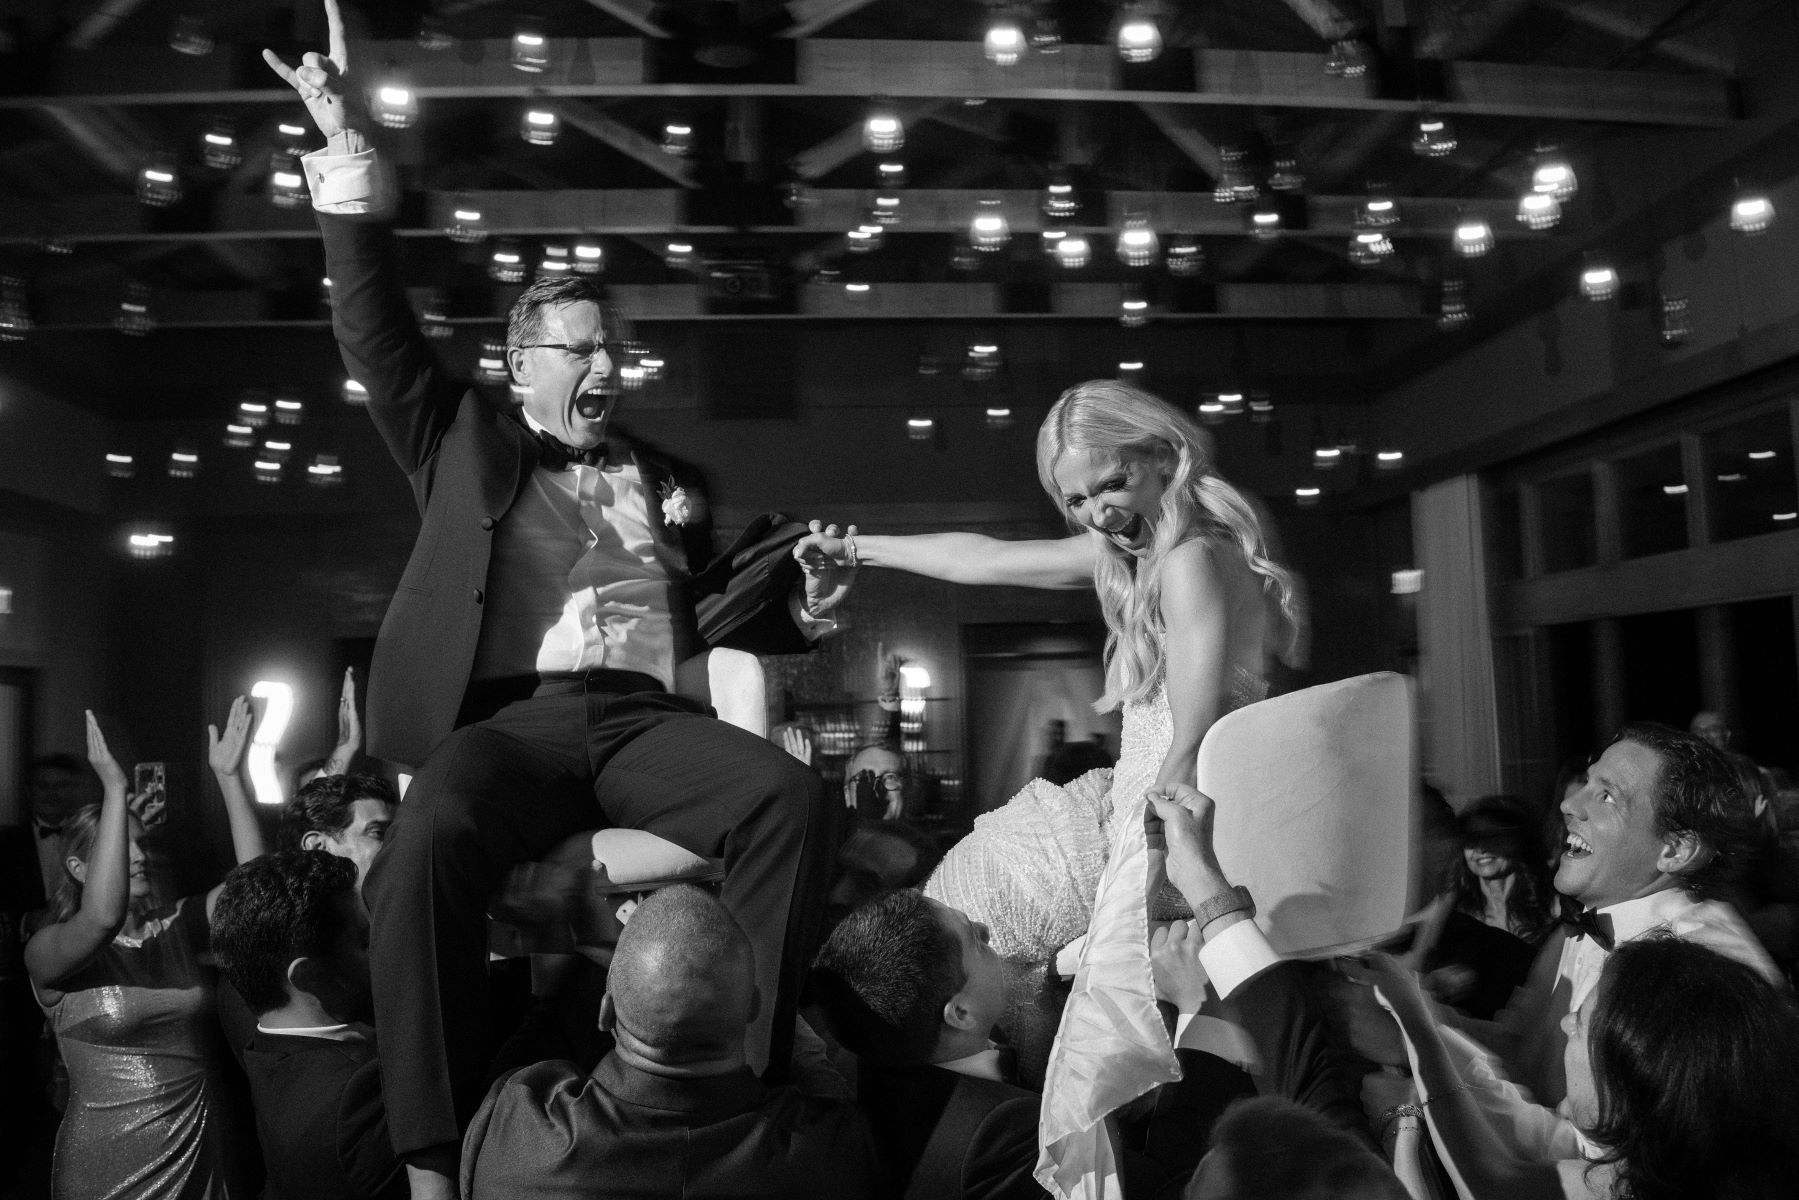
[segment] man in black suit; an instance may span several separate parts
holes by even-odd
[[[803,1096],[791,1086],[765,1087],[745,1064],[745,1033],[759,1001],[750,975],[750,945],[726,909],[700,889],[679,885],[656,892],[635,909],[616,946],[600,1020],[616,1046],[589,1075],[564,1062],[540,1063],[514,1071],[496,1083],[470,1126],[463,1149],[461,1176],[463,1200],[532,1200],[587,1195],[615,1200],[773,1200],[803,1196],[820,1200],[859,1200],[877,1193],[875,1150],[861,1115],[852,1103]]]
[[[854,911],[834,929],[814,964],[814,992],[835,1035],[860,1058],[858,1094],[887,1164],[910,1198],[961,1197],[971,1200],[1039,1200],[1045,1194],[1034,1179],[1040,1097],[1004,1079],[1002,1054],[988,1041],[1007,1004],[1007,968],[987,944],[986,930],[963,913],[912,891],[899,891]],[[1194,1170],[1213,1124],[1230,1103],[1266,1092],[1291,1097],[1369,1142],[1354,1083],[1338,1070],[1303,978],[1305,964],[1279,962],[1241,906],[1220,911],[1237,900],[1211,852],[1209,836],[1193,813],[1211,805],[1199,792],[1182,787],[1173,799],[1156,797],[1157,812],[1169,823],[1167,874],[1194,906],[1195,922],[1174,924],[1151,941],[1157,994],[1178,1012],[1175,1035],[1183,1077],[1120,1116],[1121,1170],[1128,1195],[1149,1196],[1177,1187]],[[1199,1015],[1208,979],[1226,1004],[1227,1022]]]
[[[256,1017],[242,1054],[266,1165],[268,1200],[398,1200],[407,1194],[405,1171],[391,1144],[373,1033],[366,1023],[369,1013],[368,920],[356,890],[356,870],[349,859],[309,850],[287,850],[243,863],[226,878],[212,920],[211,945],[228,980]]]
[[[670,693],[677,661],[704,646],[728,645],[762,654],[804,651],[849,583],[845,573],[800,576],[786,552],[806,529],[764,517],[728,553],[713,560],[695,475],[609,429],[628,328],[591,279],[543,280],[527,289],[510,312],[506,359],[524,401],[508,409],[445,376],[411,314],[388,231],[372,220],[393,202],[346,74],[345,40],[334,0],[326,0],[331,55],[307,54],[298,70],[264,56],[301,96],[329,145],[305,158],[332,281],[334,328],[348,371],[367,389],[372,418],[413,488],[423,527],[380,632],[370,677],[369,751],[418,771],[365,887],[373,924],[375,1003],[396,1145],[407,1159],[415,1197],[451,1197],[461,1128],[482,1093],[484,905],[508,869],[596,822],[644,829],[727,864],[721,899],[751,936],[756,984],[767,999],[750,1032],[751,1064],[780,1072],[789,1054],[798,988],[817,938],[839,819],[817,774],[766,741],[713,719],[701,704]]]

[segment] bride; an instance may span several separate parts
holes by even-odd
[[[1114,380],[1080,384],[1061,395],[1039,430],[1036,455],[1040,481],[1075,533],[1063,539],[1008,541],[963,532],[883,537],[850,529],[842,539],[816,533],[795,547],[801,564],[888,567],[958,583],[1096,589],[1108,629],[1106,690],[1096,708],[1124,710],[1121,752],[1115,771],[1094,771],[1063,788],[1035,779],[1004,806],[981,817],[928,881],[925,891],[988,927],[994,949],[1009,959],[1040,963],[1086,931],[1117,821],[1140,822],[1145,791],[1193,783],[1198,746],[1211,724],[1224,713],[1264,697],[1264,650],[1275,630],[1291,636],[1292,581],[1270,558],[1258,517],[1244,497],[1215,471],[1208,435],[1183,412],[1147,393]],[[1170,888],[1158,899],[1157,917],[1185,915]]]
[[[1144,826],[1147,793],[1195,783],[1197,752],[1207,730],[1222,714],[1265,697],[1264,647],[1294,638],[1293,581],[1271,558],[1259,519],[1245,497],[1216,472],[1207,435],[1183,412],[1147,393],[1112,380],[1080,384],[1060,396],[1039,430],[1036,454],[1040,481],[1075,533],[1065,539],[1005,541],[967,533],[883,536],[815,529],[794,548],[803,568],[884,566],[958,583],[1096,589],[1107,626],[1106,689],[1096,708],[1122,708],[1121,756],[1115,771],[1093,771],[1062,789],[1036,779],[1001,808],[980,817],[927,882],[925,892],[987,927],[995,951],[1014,960],[1042,962],[1081,934],[1088,935],[1050,1059],[1043,1102],[1041,1183],[1065,1195],[1117,1195],[1116,1167],[1103,1123],[1107,1113],[1179,1071],[1156,1005],[1148,949],[1150,919],[1191,915],[1170,887],[1151,897],[1158,876]]]

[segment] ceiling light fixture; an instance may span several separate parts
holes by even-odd
[[[876,154],[891,154],[901,149],[905,142],[905,132],[903,124],[895,112],[883,102],[877,101],[871,108],[865,120],[863,131],[863,143],[866,149]]]
[[[1024,30],[1015,16],[1003,13],[995,15],[988,25],[983,42],[983,49],[986,59],[995,66],[1004,68],[1016,65],[1020,60],[1027,46]]]
[[[1162,52],[1164,41],[1150,5],[1130,3],[1122,7],[1117,28],[1115,43],[1119,54],[1126,63],[1143,64],[1155,60]]]
[[[1456,252],[1464,258],[1480,257],[1491,251],[1495,243],[1494,233],[1488,222],[1479,215],[1470,216],[1464,215],[1457,222],[1452,237],[1452,244]]]
[[[535,106],[527,106],[521,116],[519,130],[520,138],[528,144],[542,146],[552,145],[558,140],[561,123],[559,115],[551,109]]]

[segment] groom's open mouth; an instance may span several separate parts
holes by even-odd
[[[589,420],[597,420],[605,415],[608,407],[616,396],[616,391],[609,383],[582,392],[576,398],[576,408],[582,417]]]
[[[1586,858],[1592,854],[1592,848],[1590,844],[1570,829],[1565,835],[1562,857],[1572,859]]]

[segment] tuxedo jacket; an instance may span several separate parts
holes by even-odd
[[[242,1049],[242,1061],[248,1079],[266,1170],[266,1200],[405,1200],[409,1191],[404,1167],[391,1145],[374,1040],[337,1041],[256,1031]]]
[[[583,1197],[611,1200],[772,1200],[789,1197],[811,1200],[860,1200],[883,1195],[872,1143],[860,1112],[849,1102],[808,1097],[788,1086],[766,1087],[746,1068],[721,1076],[685,1080],[652,1075],[628,1065],[614,1052],[586,1075],[567,1062],[543,1062],[514,1071],[495,1083],[464,1136],[460,1191],[464,1200],[566,1200]]]
[[[444,371],[416,323],[397,271],[392,235],[383,223],[318,212],[332,288],[334,330],[347,371],[367,389],[373,422],[411,486],[423,525],[381,627],[371,668],[365,721],[370,754],[415,768],[459,722],[483,619],[492,541],[540,460],[540,444],[514,409],[495,402]],[[672,591],[678,648],[684,639],[692,651],[719,644],[762,654],[804,652],[810,645],[788,614],[785,604],[800,573],[787,552],[806,529],[781,517],[762,517],[724,555],[714,555],[710,523],[703,516],[662,534],[684,556],[689,576]],[[700,473],[619,432],[647,487],[651,521],[661,525],[660,498],[665,484],[704,494]]]
[[[1339,1067],[1308,979],[1313,964],[1283,961],[1241,986],[1225,1005],[1226,1015],[1248,1033],[1262,1061],[1256,1076],[1216,1056],[1198,1050],[1178,1050],[1183,1078],[1158,1089],[1120,1120],[1121,1168],[1128,1196],[1177,1195],[1205,1151],[1214,1122],[1232,1102],[1262,1094],[1281,1095],[1304,1104],[1371,1146],[1355,1079]],[[945,1200],[1041,1200],[1047,1194],[1033,1178],[1038,1152],[1039,1094],[1009,1084],[968,1077],[933,1066],[886,1067],[864,1061],[859,1067],[858,1102],[867,1116],[885,1166],[908,1196],[941,1196]]]

